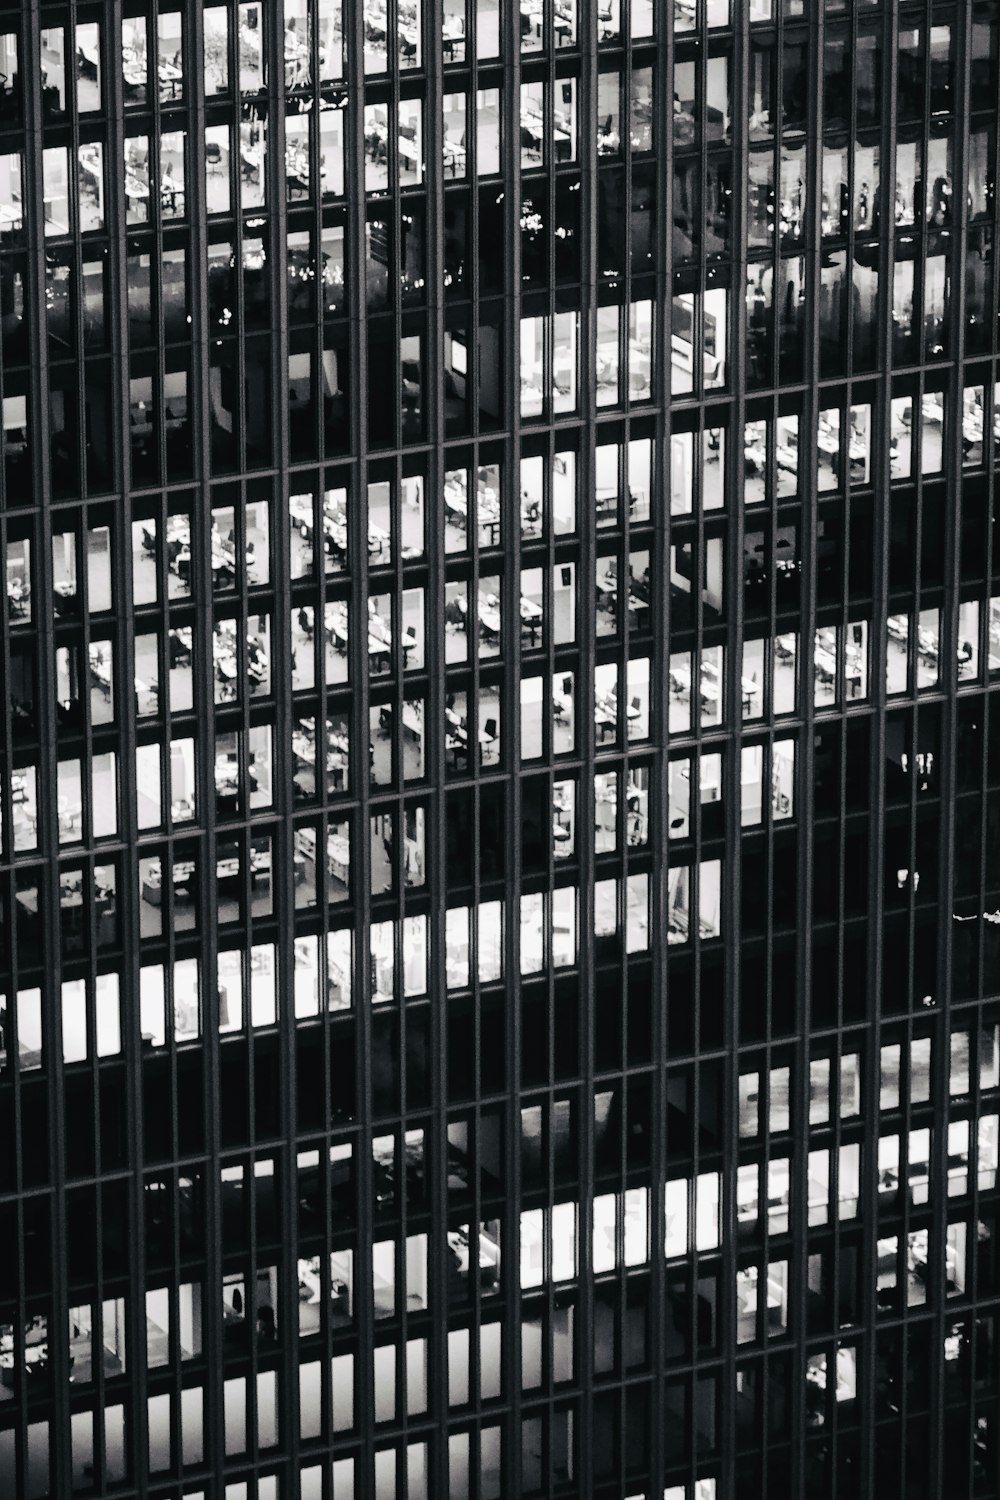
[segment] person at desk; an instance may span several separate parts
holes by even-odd
[[[522,489],[521,500],[522,523],[527,526],[535,526],[539,524],[541,519],[541,508],[539,500],[531,495],[526,491]]]
[[[455,695],[449,693],[446,698],[445,713],[445,719],[450,728],[461,730],[464,722],[458,714],[456,710],[456,704]]]
[[[267,672],[268,660],[267,653],[262,640],[258,635],[248,638],[247,649],[248,673],[255,678],[263,678]]]
[[[30,587],[26,579],[16,578],[8,579],[7,588],[7,594],[10,614],[23,618],[29,614]]]
[[[178,98],[178,91],[183,79],[183,72],[181,51],[178,47],[171,58],[164,58],[160,63],[157,70],[161,88],[160,98],[174,99]]]
[[[520,125],[520,142],[522,150],[531,153],[540,159],[542,154],[542,141],[543,123],[541,117],[532,115],[522,109]]]
[[[387,139],[376,126],[365,135],[365,142],[366,154],[373,163],[383,163],[387,161]]]
[[[171,212],[175,211],[178,186],[173,175],[173,164],[168,161],[162,170],[161,179],[161,207],[169,207]]]
[[[64,113],[64,108],[60,89],[58,85],[50,85],[48,81],[48,70],[43,67],[40,71],[42,104],[44,113],[49,116]]]
[[[951,222],[951,204],[952,190],[950,181],[944,177],[938,177],[934,183],[932,194],[931,222],[936,226],[942,226]]]

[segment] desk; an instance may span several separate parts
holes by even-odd
[[[415,150],[408,137],[404,135],[401,127],[398,139],[398,152],[401,169],[404,165],[416,173],[419,169],[420,163]]]
[[[537,536],[541,529],[541,501],[522,491],[520,507],[522,532],[525,536]]]
[[[748,1289],[746,1293],[737,1295],[738,1309],[738,1318],[755,1316],[759,1303],[759,1290],[756,1286]],[[784,1300],[784,1293],[780,1286],[768,1280],[766,1290],[765,1302],[769,1324],[773,1324],[772,1314],[777,1310],[781,1310]]]
[[[541,631],[543,620],[543,611],[541,607],[525,596],[521,596],[520,603],[520,616],[522,628],[522,634],[527,631],[532,648],[536,645],[536,637]]]
[[[318,1274],[307,1263],[300,1261],[298,1265],[298,1280],[300,1301],[312,1304],[320,1302],[321,1298],[321,1282]]]
[[[543,116],[523,108],[520,112],[521,149],[531,151],[541,159],[544,134],[544,121]]]
[[[316,755],[316,749],[315,738],[301,730],[293,731],[291,743],[293,755],[295,759],[304,763],[311,769],[315,767]]]
[[[225,682],[233,682],[238,674],[238,665],[235,651],[223,648],[215,658],[215,667],[216,675]]]
[[[57,817],[60,833],[72,832],[79,827],[82,815],[82,809],[79,804],[71,803],[68,798],[60,797],[57,801]]]
[[[83,64],[85,69],[90,70],[90,76],[96,76],[100,66],[99,48],[77,43],[77,60]]]
[[[649,622],[649,602],[638,594],[629,592],[627,607],[630,618],[630,622],[634,627],[636,631],[642,631],[648,628]]]
[[[462,47],[464,52],[465,32],[464,15],[449,14],[443,18],[442,27],[442,51],[449,61],[453,61],[456,47]]]
[[[310,190],[310,174],[308,153],[304,148],[288,146],[286,150],[285,163],[285,171],[286,183],[290,189],[294,189],[307,196]]]
[[[247,659],[246,672],[252,686],[265,684],[269,677],[269,655],[261,637],[247,636]]]
[[[391,662],[392,636],[390,629],[380,622],[369,620],[368,651],[370,660],[374,666],[388,671]],[[405,665],[406,653],[414,647],[416,643],[412,638],[404,637],[400,643]]]
[[[178,98],[178,91],[183,81],[183,71],[171,62],[160,62],[157,70],[160,86],[160,98],[174,99]]]
[[[178,861],[170,866],[170,880],[176,899],[185,893],[190,894],[190,888],[195,876],[195,861]],[[162,872],[152,872],[142,882],[142,899],[152,906],[162,906],[163,880]]]
[[[447,750],[451,750],[456,767],[459,754],[468,757],[469,741],[467,721],[455,714],[453,710],[445,708],[446,730],[445,741]],[[484,750],[496,742],[498,736],[484,727],[478,733],[478,748],[481,759]]]
[[[324,544],[329,551],[338,554],[341,558],[346,558],[348,547],[346,520],[329,512],[324,509],[323,520]]]
[[[835,683],[837,666],[836,658],[832,650],[822,645],[817,645],[814,650],[814,668],[816,675],[823,683]]]
[[[544,404],[544,393],[541,387],[535,384],[529,378],[522,378],[521,385],[521,407],[522,415],[541,414]]]
[[[236,566],[235,561],[235,549],[213,539],[211,546],[211,566],[215,582],[219,583],[221,575],[229,574],[235,577]]]
[[[976,416],[969,415],[964,418],[962,427],[963,439],[967,446],[973,446],[982,444],[984,437],[984,424],[981,414]]]
[[[48,1374],[49,1360],[47,1342],[47,1326],[44,1318],[30,1321],[25,1327],[24,1374],[28,1381]],[[0,1342],[0,1382],[8,1389],[13,1389],[15,1364],[14,1339],[5,1335]],[[72,1355],[69,1362],[72,1366]]]
[[[263,163],[263,148],[258,145],[245,144],[241,142],[240,147],[241,171],[242,175],[252,181],[259,181],[260,174]]]
[[[370,560],[374,561],[384,553],[386,556],[385,560],[391,560],[391,549],[389,533],[370,520],[368,526],[368,548]],[[344,531],[344,546],[342,550],[346,551],[346,525]]]
[[[595,726],[600,733],[602,742],[607,735],[613,736],[617,729],[617,700],[611,694],[606,697],[595,699]]]
[[[556,1],[553,8],[553,26],[556,37],[562,39],[556,42],[561,46],[572,45],[575,34],[575,17],[572,9]]]
[[[333,834],[328,837],[327,846],[327,862],[330,875],[346,887],[349,883],[350,861],[350,849],[349,840],[341,835]]]
[[[776,464],[778,468],[797,476],[798,462],[796,449],[786,444],[778,444],[775,451]]]
[[[129,431],[131,437],[148,437],[153,431],[152,423],[145,402],[140,401],[130,406],[129,417]]]
[[[617,601],[619,590],[617,577],[609,572],[596,578],[596,590],[598,599]],[[633,591],[631,582],[626,606],[629,612],[639,617],[648,613],[649,607],[648,601]]]
[[[76,581],[64,580],[54,584],[53,589],[55,597],[53,601],[57,613],[62,614],[75,610],[77,602]]]
[[[177,200],[179,194],[183,203],[183,184],[174,180],[172,176],[161,175],[160,190],[160,197],[161,209],[168,210],[171,215],[178,214]]]
[[[499,499],[495,492],[491,490],[478,492],[476,508],[477,520],[480,530],[488,532],[488,541],[490,546],[499,545],[500,535],[501,517]]]
[[[99,189],[103,186],[102,156],[100,150],[94,145],[80,147],[78,158],[78,164],[80,175],[88,179]]]
[[[918,655],[926,657],[933,662],[937,661],[939,653],[939,645],[938,638],[922,627],[918,627],[917,638],[917,649]]]
[[[701,669],[700,692],[700,700],[703,709],[719,704],[721,696],[722,686],[713,669],[708,668],[707,664],[703,664]],[[755,692],[757,685],[752,685]]]
[[[90,675],[94,683],[100,688],[106,699],[111,700],[112,675],[110,662],[102,656],[98,657],[91,657],[89,664]],[[136,683],[137,691],[139,686],[138,679]]]
[[[284,42],[285,84],[287,89],[309,83],[309,53],[305,43],[293,35],[286,32]]]
[[[250,878],[252,887],[261,882],[269,880],[271,871],[270,853],[258,852],[250,855]],[[218,884],[240,879],[241,863],[239,856],[218,858],[216,866],[216,877]]]
[[[412,738],[419,742],[423,735],[423,720],[422,705],[410,700],[404,700],[401,717],[404,733],[409,733]],[[380,710],[380,732],[383,737],[388,737],[391,733],[394,711],[390,705],[383,705]],[[344,743],[345,758],[346,757],[347,743],[345,738]]]
[[[466,151],[464,146],[445,139],[443,143],[444,169],[447,175],[453,178],[466,175]]]
[[[446,509],[457,521],[460,526],[464,528],[467,524],[468,516],[468,502],[466,488],[454,482],[445,483],[443,496]]]
[[[37,917],[39,913],[38,892],[37,887],[29,887],[17,890],[16,901],[19,910],[33,917]]]
[[[327,607],[325,614],[325,630],[338,650],[346,652],[348,643],[349,621],[347,605],[342,601],[336,601]]]
[[[237,796],[239,789],[239,768],[236,763],[216,761],[214,770],[215,784],[217,797],[230,798]]]
[[[487,1285],[492,1285],[498,1280],[500,1256],[499,1246],[490,1238],[480,1231],[478,1235],[478,1271],[480,1279]],[[447,1238],[448,1244],[455,1258],[456,1268],[459,1274],[468,1277],[471,1269],[471,1256],[468,1232],[457,1230],[448,1232]]]
[[[134,168],[126,168],[124,185],[126,198],[132,203],[149,199],[150,195],[148,183],[148,178],[144,180]]]
[[[421,740],[423,733],[423,712],[415,703],[404,700],[402,712],[402,721],[404,730],[409,732],[414,739]]]
[[[27,452],[27,440],[24,428],[11,427],[4,430],[3,439],[3,452],[5,457],[18,457]]]
[[[245,24],[241,24],[239,30],[239,40],[242,45],[246,46],[248,50],[259,55],[261,51],[261,34],[259,28]]]
[[[368,649],[369,659],[372,669],[378,672],[389,671],[391,664],[391,642],[380,637],[370,632],[368,638]]]
[[[671,666],[668,670],[670,690],[678,696],[684,696],[690,694],[691,686],[691,677],[689,668],[679,666]]]
[[[479,594],[477,601],[477,615],[483,635],[493,639],[499,639],[502,626],[501,605],[497,596]],[[457,599],[458,606],[463,614],[467,614],[467,604],[464,594]]]
[[[28,616],[29,612],[30,589],[26,582],[19,578],[8,579],[6,591],[11,613],[17,617],[24,618]]]
[[[291,523],[295,525],[304,540],[310,540],[313,532],[313,501],[311,496],[305,495],[294,495],[289,497],[289,511]]]
[[[147,69],[145,57],[136,53],[126,52],[123,48],[122,61],[123,82],[132,90],[144,92],[147,84]]]
[[[863,441],[852,434],[848,443],[848,459],[851,464],[866,464],[869,456],[867,446]]]

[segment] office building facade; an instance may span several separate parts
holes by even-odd
[[[0,0],[0,532],[6,605],[0,616],[0,1496],[204,1500],[451,1500],[594,1495],[599,1500],[983,1496],[1000,1494],[998,1136],[1000,1113],[1000,390],[997,285],[998,4],[727,0]]]

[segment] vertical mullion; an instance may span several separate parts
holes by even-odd
[[[59,898],[56,720],[54,662],[55,634],[51,609],[38,618],[37,682],[40,737],[37,790],[38,854],[47,856],[44,872],[39,875],[39,918],[48,917],[42,1002],[43,1054],[50,1083],[48,1100],[50,1216],[49,1234],[52,1274],[51,1302],[47,1310],[50,1325],[49,1356],[55,1389],[65,1390],[69,1378],[68,1327],[60,1311],[68,1306],[68,1226],[66,1209],[65,1106],[63,1083],[61,1006],[59,1002],[60,958],[57,945]],[[34,497],[37,507],[39,556],[36,571],[40,599],[52,599],[51,453],[45,396],[49,387],[45,300],[46,270],[43,212],[40,192],[43,182],[43,147],[40,72],[27,62],[40,56],[40,13],[34,6],[26,12],[23,32],[26,136],[22,185],[23,221],[28,247],[28,284],[38,336],[33,367],[34,379],[28,398],[30,417],[29,430],[35,449]],[[66,1402],[53,1411],[56,1442],[49,1447],[58,1456],[53,1467],[65,1486],[70,1477]]]

